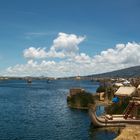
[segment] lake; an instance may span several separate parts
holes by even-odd
[[[32,84],[28,84],[23,80],[7,80],[3,81],[0,81],[0,140],[111,140],[116,137],[116,133],[102,129],[94,129],[92,125],[87,111],[78,110],[74,109],[70,109],[67,105],[66,99],[70,88],[75,87],[82,87],[88,91],[94,93],[99,84],[98,83],[84,80],[80,81],[74,80],[53,80],[49,83],[45,80],[33,80]]]

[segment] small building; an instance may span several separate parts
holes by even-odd
[[[103,92],[99,93],[99,99],[100,101],[104,101],[105,99],[105,94],[106,93]]]
[[[117,103],[120,108],[120,110],[124,108],[125,109],[129,103],[129,102],[132,98],[132,97],[136,95],[136,90],[137,92],[136,87],[130,86],[132,87],[128,86],[123,86],[125,87],[121,87],[114,93],[115,97],[113,98],[114,100],[111,100],[114,101],[115,100],[116,102],[114,103]],[[116,100],[117,98],[117,101]]]
[[[123,97],[131,97],[136,94],[136,88],[132,86],[130,87],[121,87],[116,91],[114,95],[116,96]]]
[[[77,75],[76,80],[81,80],[81,78],[82,77],[78,76]]]
[[[126,80],[122,83],[124,84],[122,85],[129,86],[131,85],[130,81]]]
[[[137,89],[137,93],[139,94],[137,94],[140,98],[140,85],[138,85]]]
[[[125,86],[121,83],[115,83],[114,86],[119,87]]]

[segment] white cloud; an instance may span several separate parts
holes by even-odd
[[[86,37],[83,37],[79,36],[79,37],[74,34],[59,33],[57,38],[53,41],[53,45],[51,49],[55,49],[56,51],[59,50],[57,51],[65,49],[65,51],[71,52],[75,52],[80,49],[78,47],[77,45],[82,42],[85,38]]]
[[[27,58],[45,58],[47,54],[45,50],[45,48],[37,48],[31,47],[29,48],[24,50],[23,53],[24,57]]]
[[[48,57],[51,58],[60,58],[71,57],[75,56],[78,52],[79,48],[78,45],[85,40],[85,37],[83,36],[78,36],[74,34],[68,34],[60,32],[60,34],[59,32],[57,38],[53,40],[53,45],[51,46],[49,51],[48,52],[44,49],[46,48],[37,48],[31,47],[27,49],[24,50],[23,54],[25,58],[42,58],[40,59]]]
[[[92,58],[90,58],[87,54],[83,53],[80,53],[80,55],[76,55],[74,58],[74,61],[77,63],[91,63],[92,62]]]
[[[117,44],[115,48],[113,49],[109,49],[105,51],[102,51],[100,55],[96,55],[94,58],[96,64],[98,61],[98,63],[102,62],[100,63],[105,63],[106,65],[106,63],[114,65],[112,64],[120,64],[118,65],[123,64],[125,66],[135,65],[140,64],[140,44],[134,43],[127,43],[126,45],[124,44]]]
[[[48,36],[55,35],[57,33],[53,32],[28,32],[23,35],[25,35],[25,39],[31,40],[36,38],[40,38]]]
[[[11,75],[9,76],[14,76],[20,74],[20,76],[25,76],[29,75],[34,76],[46,75],[51,74],[52,67],[53,68],[54,68],[56,63],[53,61],[47,61],[43,60],[41,63],[37,63],[39,62],[32,60],[30,60],[26,63],[28,64],[22,64],[20,65],[18,64],[13,67],[9,67],[7,70],[7,72]]]
[[[45,32],[29,32],[24,35],[33,36],[40,36],[49,35],[49,33]]]
[[[79,49],[78,45],[85,40],[85,37],[83,36],[78,36],[74,34],[68,34],[60,32],[58,35],[59,36],[55,39],[54,39],[52,47],[51,47],[49,52],[47,53],[48,57],[57,57],[62,58],[67,57],[71,57],[75,56]]]
[[[60,51],[58,52],[57,53],[55,49],[51,49],[48,53],[47,51],[47,57],[50,58],[65,58],[67,56],[63,53],[65,52]]]
[[[24,76],[29,75],[40,76],[38,75],[51,76],[57,77],[64,76],[72,76],[80,74],[80,75],[84,75],[100,73],[111,71],[119,69],[137,65],[140,65],[140,44],[133,42],[134,43],[121,44],[117,44],[114,48],[110,48],[101,52],[99,55],[92,56],[92,57],[87,54],[83,53],[79,53],[78,49],[78,44],[84,40],[84,37],[76,37],[78,36],[72,34],[70,35],[63,33],[59,33],[58,37],[54,40],[52,47],[51,47],[49,52],[46,52],[45,49],[37,48],[39,49],[31,48],[27,49],[24,54],[25,57],[36,58],[55,57],[64,58],[66,58],[59,61],[50,61],[42,60],[41,62],[32,60],[28,60],[27,64],[19,64],[15,66],[7,68],[7,75],[19,75]],[[67,57],[69,56],[74,56],[72,57]]]

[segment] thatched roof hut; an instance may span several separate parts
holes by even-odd
[[[125,97],[123,96],[130,97],[136,94],[136,88],[134,87],[120,87],[115,93],[116,96],[122,96]]]

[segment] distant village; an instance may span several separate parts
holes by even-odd
[[[6,76],[2,76],[1,75],[0,80],[25,80],[29,79],[36,80],[60,80],[62,79],[67,80],[71,79],[72,80],[90,80],[91,82],[94,81],[101,82],[99,83],[105,84],[109,84],[113,85],[112,84],[118,87],[125,86],[133,86],[137,87],[140,83],[140,77],[132,77],[128,78],[114,77],[99,77],[85,76],[81,76],[65,77],[61,77],[57,78],[51,77],[40,76],[36,77],[29,76],[21,77],[14,77]]]

